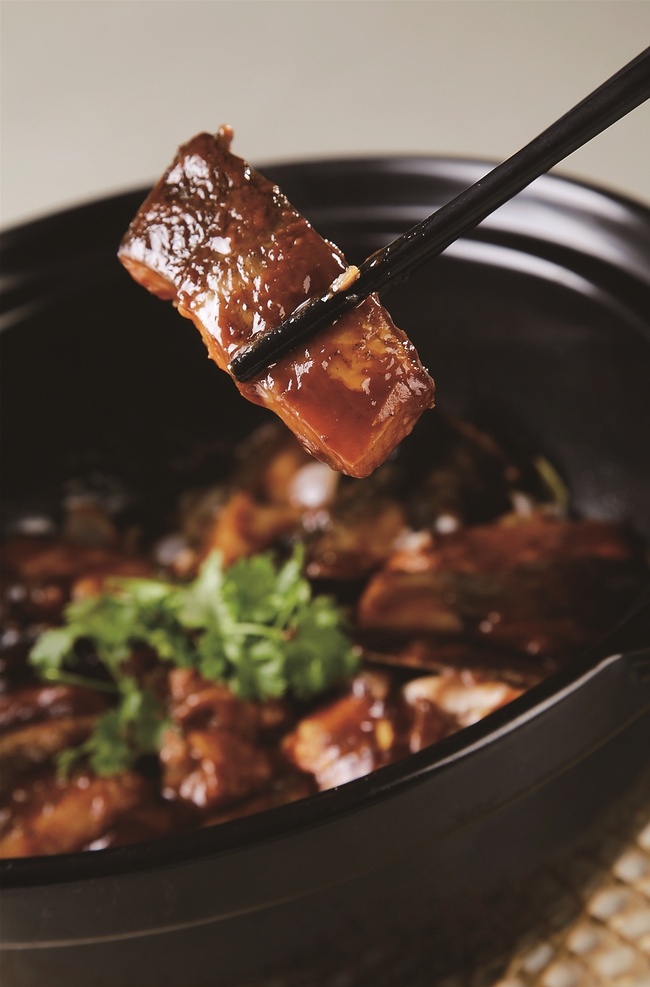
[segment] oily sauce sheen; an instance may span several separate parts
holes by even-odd
[[[323,239],[288,201],[281,191],[229,150],[232,132],[223,127],[217,135],[199,134],[180,149],[175,160],[138,212],[121,245],[119,258],[136,280],[161,297],[173,301],[180,313],[195,323],[213,360],[226,371],[234,354],[259,333],[277,326],[308,298],[325,293],[347,268],[346,260],[336,246]],[[399,330],[375,296],[370,298],[319,335],[318,339],[273,365],[259,380],[237,386],[245,397],[276,412],[312,455],[340,471],[358,477],[370,474],[411,430],[422,412],[433,405],[434,385],[405,334]]]

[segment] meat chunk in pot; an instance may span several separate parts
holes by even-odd
[[[200,810],[216,810],[270,789],[279,776],[286,773],[286,766],[273,750],[271,742],[288,722],[288,707],[280,701],[251,702],[240,699],[225,686],[205,681],[193,670],[177,669],[170,673],[171,709],[173,726],[166,731],[160,756],[163,769],[163,790],[166,797],[192,804]]]
[[[357,676],[346,694],[303,718],[283,742],[283,748],[288,758],[303,771],[313,775],[319,789],[326,790],[367,775],[373,770],[416,752],[477,721],[518,696],[523,691],[498,680],[458,673],[417,677],[401,686],[389,673],[366,670]]]
[[[375,672],[363,672],[355,678],[349,691],[345,695],[318,709],[301,720],[294,731],[284,739],[283,748],[286,755],[300,769],[313,775],[320,789],[329,789],[366,775],[381,765],[386,764],[408,753],[407,725],[404,719],[405,710],[395,702],[389,675]]]
[[[53,537],[35,537],[17,535],[5,541],[2,547],[2,598],[3,624],[14,631],[2,644],[2,670],[11,673],[19,671],[36,634],[46,626],[61,623],[64,608],[70,599],[101,592],[107,580],[113,577],[151,575],[151,566],[146,560],[112,547],[77,544]]]
[[[460,674],[452,673],[445,675],[424,676],[414,679],[403,688],[403,695],[413,714],[409,748],[414,752],[428,746],[440,738],[431,730],[432,714],[446,717],[450,733],[477,722],[492,712],[518,697],[523,690],[498,680],[489,680],[466,673]]]
[[[93,689],[64,684],[42,685],[30,684],[8,690],[0,695],[0,758],[3,766],[0,788],[4,792],[24,772],[49,763],[58,753],[85,740],[94,728],[98,717],[107,707],[106,695]]]
[[[394,554],[382,571],[370,581],[359,603],[358,617],[361,629],[430,634],[478,642],[528,654],[568,658],[597,638],[619,617],[641,588],[646,568],[636,545],[622,526],[594,520],[560,521],[543,515],[471,527],[445,536],[429,537]]]
[[[0,759],[3,765],[2,788],[13,783],[15,778],[25,771],[48,762],[56,755],[69,747],[74,747],[86,740],[94,728],[97,718],[94,714],[50,719],[40,723],[31,724],[3,733],[0,737]]]
[[[170,728],[165,736],[161,753],[164,776],[164,794],[169,798],[177,797],[202,809],[227,805],[268,788],[273,778],[273,765],[269,753],[237,735],[226,730],[210,731],[190,731],[181,735]]]
[[[107,778],[98,778],[81,772],[70,779],[60,779],[53,775],[40,779],[13,794],[13,803],[9,808],[9,820],[0,839],[0,857],[18,857],[76,852],[83,849],[101,837],[122,818],[150,799],[151,791],[145,779],[133,773],[125,773]]]
[[[15,728],[42,721],[84,714],[95,714],[104,710],[106,706],[105,696],[96,690],[75,685],[58,683],[49,685],[35,684],[0,693],[0,732],[3,733]]]

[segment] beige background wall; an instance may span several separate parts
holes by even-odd
[[[429,152],[499,159],[508,156],[650,43],[650,3],[646,0],[310,0],[26,0],[2,0],[2,225],[7,226],[67,205],[153,181],[165,167],[178,144],[200,130],[230,122],[236,129],[235,150],[256,163],[296,158],[383,152]],[[559,170],[650,202],[650,104],[646,104],[566,161]]]

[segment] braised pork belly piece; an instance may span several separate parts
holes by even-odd
[[[88,545],[61,537],[39,537],[18,534],[6,540],[2,547],[1,573],[2,577],[2,593],[1,598],[3,623],[19,625],[24,633],[28,627],[35,624],[42,626],[59,623],[65,605],[75,596],[99,592],[108,579],[117,576],[138,576],[149,575],[153,569],[150,561],[129,554],[120,546],[106,546]]]
[[[531,688],[559,669],[563,663],[559,656],[529,654],[501,645],[475,640],[461,640],[434,633],[426,634],[409,629],[395,632],[378,630],[374,631],[357,629],[357,638],[362,643],[365,660],[378,666],[420,674],[427,672],[444,675],[462,672],[482,680],[498,681],[520,690]]]
[[[165,527],[144,544],[90,504],[65,512],[59,533],[10,537],[3,548],[3,647],[0,680],[0,857],[10,857],[95,850],[187,832],[268,810],[353,781],[438,743],[500,709],[578,655],[624,614],[648,576],[640,541],[619,523],[569,518],[561,486],[558,499],[527,469],[476,428],[438,415],[431,456],[423,456],[415,435],[369,477],[354,480],[315,460],[280,422],[269,423],[233,451],[233,469],[194,489],[185,485],[166,513]],[[70,646],[57,650],[72,625],[81,628]],[[323,668],[333,662],[337,674],[323,677]],[[313,671],[318,687],[303,692]],[[116,589],[113,577],[128,577]]]
[[[47,720],[41,723],[31,724],[5,732],[0,735],[0,760],[3,766],[0,791],[4,795],[16,782],[22,773],[51,762],[56,755],[85,741],[91,733],[97,721],[97,716],[80,714],[76,716],[58,717]]]
[[[408,753],[407,728],[404,718],[404,711],[393,692],[390,674],[365,672],[355,678],[346,694],[303,718],[294,730],[283,740],[283,751],[290,760],[303,771],[312,774],[321,790],[328,789],[366,775],[382,765],[387,764]]]
[[[6,686],[0,697],[0,760],[2,767],[0,778],[0,793],[8,790],[21,773],[48,762],[58,753],[85,740],[95,726],[98,715],[106,709],[107,702],[104,694],[91,688],[60,684],[46,685],[32,683],[28,685]]]
[[[324,240],[291,205],[279,189],[230,151],[232,129],[224,127],[215,135],[201,133],[180,148],[172,164],[144,202],[121,243],[119,258],[135,280],[158,296],[171,302],[198,327],[211,358],[226,372],[233,355],[259,333],[279,324],[308,298],[323,293],[348,270],[339,248]],[[275,411],[312,455],[338,470],[356,477],[370,474],[411,430],[422,413],[433,405],[434,386],[410,342],[373,295],[308,344],[270,367],[257,381],[237,385],[244,396]]]
[[[476,722],[521,694],[522,690],[497,680],[492,680],[466,672],[417,677],[404,684],[386,671],[367,670],[355,678],[346,694],[301,719],[295,729],[284,738],[283,751],[302,771],[312,774],[320,790],[327,790],[364,776],[382,766],[401,759],[410,753],[415,753]]]
[[[10,689],[0,694],[0,731],[6,731],[47,720],[98,713],[106,707],[105,697],[94,689],[66,684],[57,683],[49,685],[32,684]]]
[[[275,792],[292,773],[277,751],[277,739],[295,717],[288,703],[271,699],[261,702],[244,701],[222,684],[207,681],[191,669],[175,669],[170,675],[170,708],[172,724],[164,735],[161,753],[163,792],[168,799],[179,799],[201,810],[220,810],[253,797]]]
[[[73,599],[98,593],[110,578],[149,575],[153,569],[152,562],[127,552],[121,543],[102,545],[74,541],[75,535],[85,535],[88,529],[84,523],[71,523],[69,513],[64,521],[65,536],[34,536],[15,534],[3,543],[0,564],[0,615],[2,630],[0,641],[0,677],[5,690],[29,683],[33,677],[27,664],[27,655],[44,629],[60,624],[66,606]],[[12,697],[8,709],[15,711],[17,699]],[[98,531],[98,524],[94,521],[93,532]]]
[[[394,554],[382,571],[369,582],[358,605],[359,627],[372,631],[405,632],[463,640],[530,655],[567,658],[599,638],[641,589],[648,572],[639,546],[623,526],[595,520],[559,520],[542,513],[531,517],[508,517],[495,524],[471,526],[448,535],[425,535]]]
[[[100,779],[82,771],[71,778],[61,778],[51,773],[30,780],[28,785],[15,789],[8,805],[3,810],[5,820],[0,836],[0,857],[19,857],[68,853],[89,849],[97,849],[123,842],[131,842],[130,836],[141,839],[164,835],[172,830],[174,823],[171,809],[156,796],[150,784],[139,774],[128,772]]]
[[[411,709],[413,717],[410,735],[410,748],[413,752],[429,745],[440,738],[431,733],[430,721],[432,712],[446,716],[451,726],[447,733],[472,725],[519,696],[523,690],[498,680],[490,679],[465,672],[440,675],[419,677],[410,681],[403,689],[404,699]]]

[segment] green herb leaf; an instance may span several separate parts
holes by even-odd
[[[30,652],[30,661],[34,668],[44,676],[49,672],[61,669],[64,661],[72,654],[77,636],[76,630],[70,626],[57,628],[53,628],[40,635]]]
[[[162,732],[168,725],[162,706],[149,691],[141,690],[134,683],[125,689],[120,704],[104,713],[98,720],[92,733],[86,741],[75,748],[62,752],[57,759],[57,767],[60,774],[68,774],[80,760],[87,759],[90,766],[96,774],[101,776],[110,775],[127,770],[142,756],[149,753],[159,753]]]
[[[185,585],[150,579],[114,579],[102,595],[70,603],[65,612],[66,625],[44,632],[32,650],[30,660],[41,676],[49,680],[80,681],[74,670],[78,660],[74,645],[81,639],[89,640],[113,679],[119,704],[101,717],[91,737],[75,751],[64,752],[59,764],[68,770],[80,756],[88,758],[96,773],[105,774],[124,769],[142,754],[158,750],[163,719],[159,702],[141,687],[128,669],[127,660],[137,644],[146,644],[171,666],[196,668],[206,679],[224,682],[244,699],[258,700],[290,694],[306,699],[353,675],[359,659],[347,635],[341,611],[333,600],[324,596],[313,597],[311,587],[303,573],[304,552],[301,546],[278,569],[269,553],[240,560],[225,570],[217,553],[208,556],[194,581]],[[111,685],[97,683],[97,688],[111,689]]]

